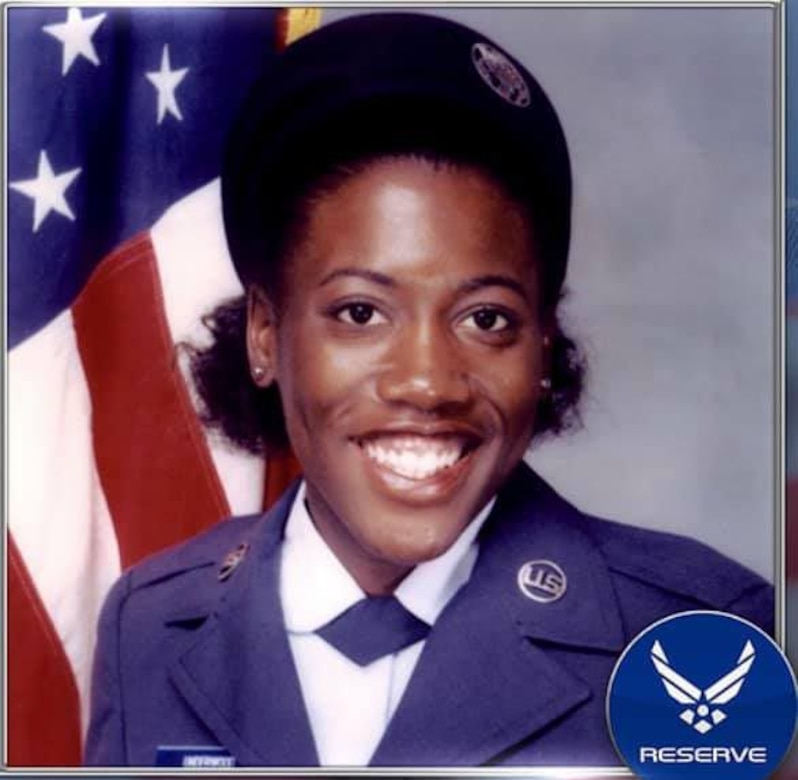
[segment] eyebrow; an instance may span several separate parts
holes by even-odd
[[[517,294],[526,301],[528,298],[527,291],[521,283],[514,278],[499,274],[488,274],[468,279],[459,286],[457,291],[461,294],[468,294],[488,287],[497,286],[509,289]],[[370,269],[351,268],[335,269],[321,280],[319,286],[324,286],[339,278],[361,278],[385,287],[392,288],[397,286],[396,280],[390,276]]]
[[[333,271],[322,279],[319,286],[325,286],[337,278],[348,277],[360,278],[380,285],[386,287],[396,287],[396,281],[391,277],[382,273],[367,269],[349,268],[338,269]]]
[[[506,288],[512,290],[520,296],[526,301],[528,298],[527,290],[520,282],[513,278],[499,274],[490,274],[477,277],[467,280],[458,287],[460,293],[465,294],[471,293],[487,287],[497,286]]]

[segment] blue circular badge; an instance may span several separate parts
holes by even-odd
[[[694,778],[722,778],[726,780],[763,780],[772,774],[787,752],[794,733],[797,707],[795,676],[778,645],[756,626],[735,616],[716,612],[685,612],[665,619],[644,630],[626,649],[615,666],[607,692],[607,720],[616,749],[632,771],[645,780],[690,780]]]

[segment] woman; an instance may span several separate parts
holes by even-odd
[[[730,610],[773,630],[772,589],[760,578],[696,542],[591,518],[565,502],[521,461],[533,437],[562,430],[574,417],[583,375],[578,351],[557,322],[570,234],[571,176],[565,137],[548,98],[527,71],[482,35],[450,22],[410,13],[357,17],[323,29],[289,48],[253,92],[232,135],[223,178],[224,217],[233,262],[247,290],[246,300],[221,308],[210,319],[216,343],[194,361],[209,420],[241,446],[269,451],[290,442],[304,476],[265,516],[235,519],[130,571],[114,588],[101,617],[86,760],[95,765],[412,766],[618,764],[604,721],[604,692],[616,656],[641,629],[667,614],[696,608]]]

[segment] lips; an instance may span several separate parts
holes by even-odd
[[[391,475],[415,483],[433,480],[455,470],[477,446],[478,442],[473,435],[458,432],[426,433],[401,431],[371,434],[358,440],[361,451],[372,465],[385,476]]]
[[[419,481],[431,478],[443,471],[450,468],[464,456],[468,441],[462,436],[426,436],[405,434],[403,435],[381,435],[369,439],[361,443],[364,455],[382,468],[386,469],[403,478]]]

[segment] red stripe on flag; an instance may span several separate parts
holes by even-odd
[[[72,308],[78,344],[92,400],[93,416],[92,425],[97,466],[117,534],[123,568],[149,554],[189,537],[229,514],[226,499],[180,370],[165,315],[156,261],[148,233],[124,243],[102,262]]]
[[[263,506],[264,510],[268,509],[277,501],[294,479],[300,476],[302,472],[301,467],[292,450],[286,449],[273,454],[269,455],[268,465],[264,487]]]
[[[275,28],[275,50],[279,52],[286,48],[289,28],[289,9],[284,8],[278,10]]]
[[[70,665],[59,639],[33,584],[10,532],[7,537],[8,589],[8,764],[14,766],[62,766],[79,765],[81,757],[81,744],[78,693]]]

